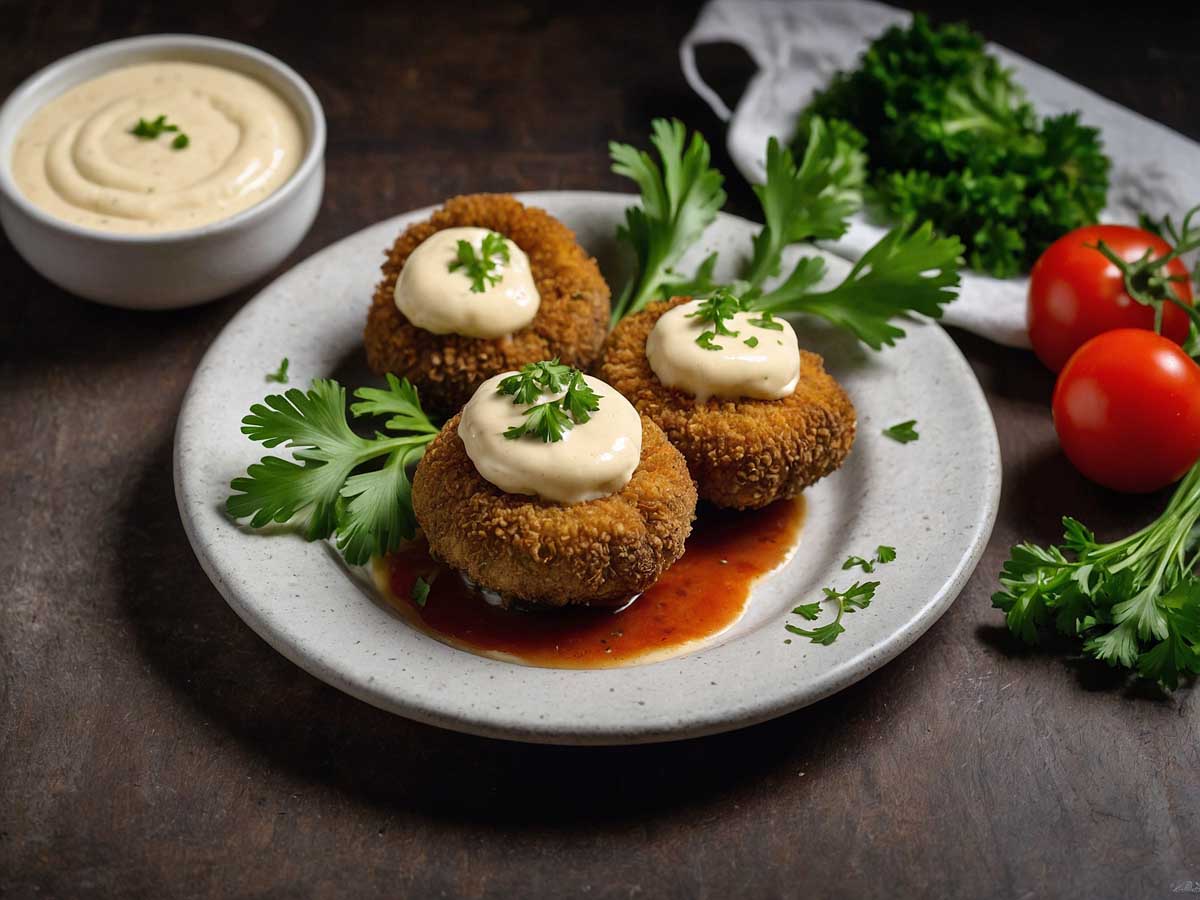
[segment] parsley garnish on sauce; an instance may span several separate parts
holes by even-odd
[[[534,404],[525,410],[525,421],[520,425],[511,427],[504,432],[506,439],[515,440],[529,434],[549,443],[561,441],[567,431],[590,420],[592,414],[598,410],[600,398],[587,383],[579,370],[560,364],[557,359],[525,365],[518,373],[501,380],[497,389],[499,393],[513,397],[513,404]],[[539,403],[535,402],[545,393],[555,393],[564,391],[563,397]]]
[[[737,337],[739,332],[730,329],[727,324],[742,307],[741,302],[730,290],[722,288],[699,302],[696,309],[686,315],[687,318],[693,318],[703,323],[712,323],[712,330],[704,333],[695,341],[706,349],[721,349],[718,345],[708,346],[702,341],[707,334],[710,343],[713,336]]]
[[[179,126],[167,122],[165,115],[160,115],[151,121],[141,117],[129,133],[139,138],[147,140],[154,140],[165,133],[177,133],[171,143],[172,149],[179,150],[186,148],[190,142],[189,137],[180,131]]]
[[[519,373],[502,379],[498,386],[498,391],[503,394],[513,396],[513,403],[531,404],[536,402],[543,392],[556,392],[565,390],[572,373],[571,367],[562,364],[556,359],[537,362],[523,366]]]
[[[471,242],[464,240],[457,241],[457,258],[448,264],[449,271],[453,272],[462,269],[464,273],[472,282],[470,290],[476,293],[482,293],[489,287],[498,283],[502,277],[497,271],[499,259],[507,263],[510,259],[509,252],[505,238],[496,232],[488,232],[483,238],[478,256]]]

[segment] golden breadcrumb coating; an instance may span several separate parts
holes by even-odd
[[[458,434],[459,414],[449,420],[427,450],[413,478],[412,498],[415,514],[434,556],[505,599],[556,606],[580,603],[601,605],[618,604],[651,586],[682,554],[695,512],[697,494],[683,458],[654,423],[642,417],[643,442],[640,462],[629,481],[617,494],[576,504],[551,503],[532,496],[507,493],[480,477]]]
[[[450,413],[460,408],[486,378],[534,362],[557,357],[565,364],[585,369],[594,361],[607,330],[610,308],[610,291],[595,261],[578,246],[571,230],[543,210],[525,206],[509,195],[479,194],[454,197],[425,221],[409,226],[396,240],[382,266],[383,277],[376,288],[365,331],[365,348],[369,365],[378,375],[391,372],[418,385],[425,407]],[[527,254],[540,299],[539,310],[530,325],[507,338],[483,339],[451,334],[437,335],[412,325],[395,306],[394,291],[398,275],[414,249],[438,230],[463,226],[483,227],[503,234]]]
[[[627,398],[640,412],[658,424],[686,459],[700,497],[719,506],[740,509],[759,508],[781,498],[792,497],[840,466],[851,449],[856,430],[856,415],[853,405],[840,385],[825,370],[820,355],[801,350],[801,375],[794,395],[777,400],[711,398],[698,406],[690,393],[665,387],[651,369],[645,353],[646,339],[660,315],[691,298],[680,297],[650,305],[643,311],[623,319],[607,340],[598,367],[598,376]]]

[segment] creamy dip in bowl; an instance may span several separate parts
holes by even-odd
[[[110,42],[67,57],[29,78],[0,109],[0,222],[17,250],[42,275],[74,294],[113,305],[135,308],[177,308],[223,296],[270,272],[297,246],[315,217],[323,191],[324,116],[314,92],[299,75],[279,61],[246,45],[199,36],[157,35]]]

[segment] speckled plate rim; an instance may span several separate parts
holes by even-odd
[[[367,580],[346,569],[327,543],[308,544],[292,534],[264,536],[236,526],[222,512],[229,481],[263,453],[237,431],[248,406],[272,390],[263,377],[285,355],[291,360],[292,386],[332,373],[361,343],[361,331],[383,251],[402,227],[431,213],[427,207],[378,223],[320,251],[267,286],[228,323],[202,360],[184,399],[176,431],[174,476],[181,517],[199,562],[233,610],[277,651],[323,681],[373,705],[425,723],[489,737],[559,744],[626,744],[690,738],[748,726],[817,702],[870,674],[910,646],[950,607],[983,554],[998,508],[1001,473],[997,435],[984,394],[957,346],[936,323],[915,320],[905,326],[910,336],[882,354],[871,354],[839,334],[804,321],[800,342],[820,351],[859,407],[860,437],[845,468],[808,491],[808,519],[798,551],[787,565],[757,584],[744,618],[714,642],[683,656],[639,666],[596,670],[537,669],[480,657],[447,646],[415,630],[371,595]],[[839,568],[846,554],[870,552],[879,542],[896,544],[900,558],[871,576],[882,583],[871,609],[855,615],[835,645],[786,644],[785,612],[829,583],[845,587],[855,577]],[[633,196],[600,192],[548,191],[517,195],[563,219],[602,263],[615,260],[612,233]],[[722,213],[693,257],[722,249],[723,266],[737,259],[757,225]],[[883,426],[917,417],[922,437],[916,444],[900,445],[879,435]],[[831,259],[831,273],[846,265]]]

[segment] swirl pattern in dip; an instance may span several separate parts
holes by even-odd
[[[164,61],[119,68],[70,89],[34,113],[17,134],[11,166],[18,189],[34,204],[54,216],[79,225],[110,232],[159,233],[196,227],[229,217],[263,200],[286,182],[298,166],[304,151],[303,129],[295,112],[277,93],[255,79],[234,71],[203,64]],[[148,139],[131,133],[140,120],[151,122],[161,116],[180,129]],[[185,147],[174,146],[179,134],[188,136]]]

